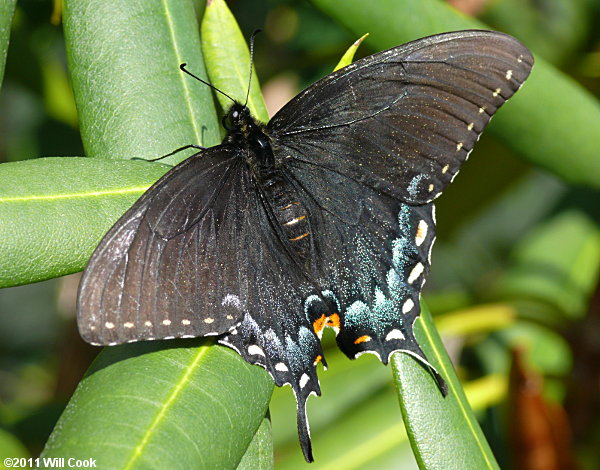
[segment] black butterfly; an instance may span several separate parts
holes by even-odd
[[[364,58],[321,79],[294,98],[265,125],[254,120],[245,106],[235,102],[226,116],[228,133],[222,144],[199,152],[168,172],[141,197],[106,234],[88,264],[79,289],[78,325],[84,340],[101,345],[180,337],[217,336],[219,342],[238,351],[246,360],[269,371],[277,385],[291,384],[297,400],[299,436],[306,460],[313,461],[305,405],[309,394],[321,394],[315,366],[326,361],[319,340],[325,326],[336,330],[338,347],[351,359],[368,352],[375,354],[386,364],[394,351],[406,351],[427,365],[444,393],[445,381],[430,367],[413,334],[412,326],[420,311],[420,293],[428,271],[435,234],[434,200],[454,178],[493,114],[525,82],[534,61],[529,51],[514,38],[497,32],[462,31],[428,37]]]

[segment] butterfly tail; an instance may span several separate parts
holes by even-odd
[[[308,396],[304,397],[296,394],[297,410],[297,421],[298,433],[301,447],[306,461],[310,463],[314,461],[312,451],[312,447],[309,424],[306,411],[306,404]]]

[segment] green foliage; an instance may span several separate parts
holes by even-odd
[[[5,0],[0,3],[0,84],[4,75],[4,70],[9,41],[10,27],[13,15],[16,0]]]
[[[192,2],[167,0],[163,2],[134,1],[116,2],[66,0],[63,20],[67,54],[80,123],[81,132],[87,156],[109,158],[156,158],[186,144],[213,145],[219,143],[219,130],[210,91],[179,71],[179,65],[185,61],[197,75],[205,75],[204,65]],[[186,154],[177,154],[162,163],[176,163],[184,158]]]
[[[201,29],[203,40],[203,49],[211,83],[221,90],[226,90],[227,94],[240,103],[245,103],[249,84],[250,58],[246,39],[240,30],[232,14],[223,0],[213,0],[208,3],[202,20]],[[247,105],[253,115],[263,122],[268,122],[269,118],[260,89],[260,83],[253,64],[252,79]],[[231,105],[230,99],[220,94],[216,95],[223,109],[227,110]]]
[[[204,468],[236,468],[265,416],[272,387],[268,374],[242,361],[230,359],[237,353],[225,348],[212,346],[209,341],[180,341],[148,342],[105,349],[94,362],[73,396],[42,453],[42,457],[71,457],[83,459],[93,456],[97,459],[99,468],[141,469],[151,467],[177,469]]]
[[[105,159],[66,157],[51,157],[0,164],[0,250],[4,255],[0,264],[0,288],[35,282],[80,271],[103,235],[126,209],[145,192],[155,180],[164,174],[170,167],[141,161],[112,161]]]
[[[448,397],[442,397],[437,388],[431,384],[423,367],[415,362],[411,357],[401,353],[395,353],[392,359],[393,372],[403,417],[419,467],[425,469],[499,469],[495,459],[470,407],[459,381],[454,372],[452,363],[434,326],[429,313],[426,309],[422,309],[422,315],[415,324],[415,334],[421,346],[434,367],[445,377],[448,383]]]

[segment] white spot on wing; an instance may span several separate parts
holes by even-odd
[[[214,322],[214,319],[209,317],[208,317],[204,319],[204,322],[208,324],[210,324]]]
[[[190,325],[191,322],[189,320],[185,319],[184,319],[182,320],[181,321],[182,325]]]
[[[405,337],[401,331],[397,329],[392,329],[386,336],[386,341],[389,341],[394,339],[398,339],[402,340],[406,338]]]
[[[169,326],[171,324],[171,320],[167,319],[166,319],[162,321],[162,324],[166,326]]]
[[[299,381],[299,385],[302,390],[306,385],[310,379],[310,378],[305,372],[301,377]]]
[[[152,327],[152,322],[148,321],[145,321],[144,324],[147,327]]]
[[[114,323],[110,322],[106,322],[105,325],[106,328],[109,329],[113,329],[115,327]]]
[[[413,308],[414,307],[414,303],[412,299],[408,298],[403,305],[402,310],[403,313],[406,314],[410,312]]]
[[[460,143],[457,143],[456,147],[456,151],[460,151],[462,148],[464,144],[462,142],[458,142]]]
[[[417,246],[420,246],[424,241],[427,235],[428,230],[428,226],[426,222],[424,220],[420,220],[419,224],[418,224],[416,236],[415,241]]]
[[[449,168],[449,164],[446,164],[442,169],[442,174],[448,173],[447,172]]]
[[[492,97],[496,97],[501,93],[501,89],[499,88],[498,88],[496,89],[495,89],[492,95],[494,96]]]
[[[124,327],[129,329],[134,327],[134,324],[130,322],[127,322],[123,324]]]
[[[409,275],[407,282],[410,284],[414,283],[424,271],[424,267],[422,263],[420,262],[414,266]]]
[[[468,130],[471,131],[472,131],[474,127],[474,123],[470,123],[467,127]]]
[[[252,345],[248,346],[248,354],[251,355],[259,355],[265,357],[264,351],[257,345]]]
[[[275,365],[275,370],[282,372],[286,372],[289,370],[285,363],[281,362],[280,362]]]
[[[512,70],[507,70],[506,74],[505,76],[506,80],[510,80],[512,78],[513,72]]]

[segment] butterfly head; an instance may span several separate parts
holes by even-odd
[[[249,133],[245,130],[253,127],[254,121],[247,106],[243,105],[238,102],[235,102],[223,117],[222,123],[225,129],[230,133],[241,132],[246,135]]]

